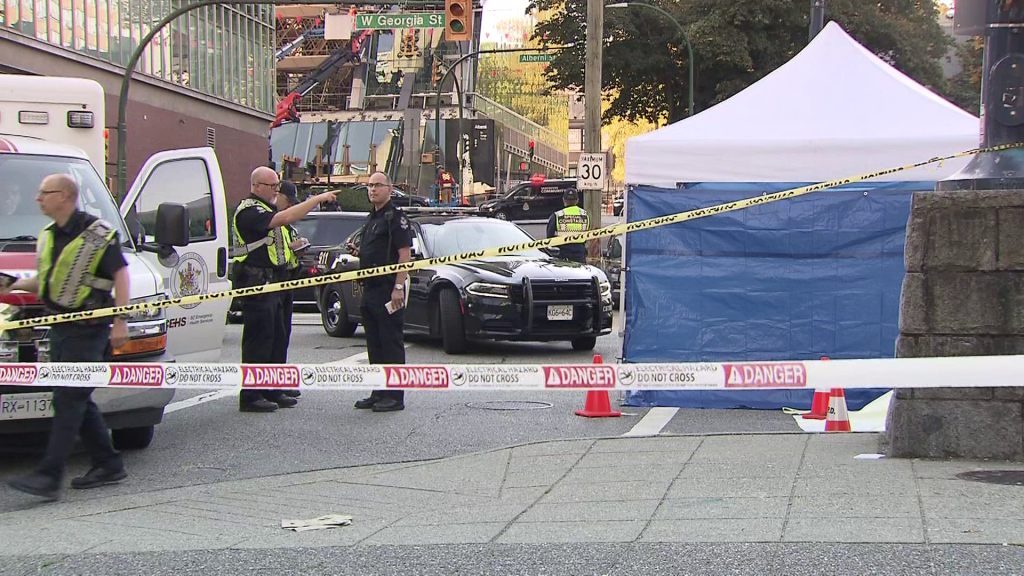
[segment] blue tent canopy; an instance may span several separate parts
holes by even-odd
[[[628,234],[625,253],[625,329],[623,356],[625,362],[646,362],[803,360],[893,357],[898,333],[899,298],[904,271],[904,242],[913,191],[934,189],[934,182],[882,182],[854,184],[738,211]],[[639,186],[629,189],[627,204],[628,221],[652,218],[801,186],[806,183],[714,183],[671,189]],[[638,406],[777,409],[787,407],[809,410],[814,390],[707,391],[630,391],[624,404]],[[888,390],[883,388],[845,391],[849,408],[856,411]]]

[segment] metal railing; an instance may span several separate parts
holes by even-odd
[[[479,112],[510,127],[552,147],[556,150],[568,154],[568,136],[561,136],[554,132],[478,93],[471,92],[472,102],[472,107]]]

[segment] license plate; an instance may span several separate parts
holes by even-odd
[[[53,393],[30,393],[28,394],[7,394],[0,396],[0,420],[13,420],[43,418],[53,417]]]
[[[569,305],[561,306],[553,305],[547,307],[547,317],[549,321],[572,320],[573,316],[573,306]]]

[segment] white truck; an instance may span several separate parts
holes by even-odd
[[[229,289],[227,251],[229,243],[227,206],[219,164],[212,148],[164,151],[149,157],[119,208],[101,176],[105,163],[104,89],[89,79],[0,75],[0,271],[19,276],[35,274],[35,239],[50,219],[40,213],[34,197],[44,176],[56,173],[70,174],[80,185],[80,209],[106,220],[117,229],[130,272],[131,300],[136,302]],[[198,362],[219,360],[229,300],[224,299],[139,313],[128,320],[129,341],[115,352],[111,363],[152,362]],[[48,326],[0,332],[0,448],[22,441],[26,434],[48,432],[52,415],[52,389],[10,385],[4,363],[49,361]],[[174,396],[173,390],[100,388],[92,396],[103,412],[117,449],[136,449],[148,446],[168,404]],[[0,298],[0,318],[21,319],[45,314],[34,294],[12,293]],[[133,378],[145,378],[145,371],[121,370]]]

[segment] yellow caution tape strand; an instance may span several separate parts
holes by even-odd
[[[227,298],[243,297],[348,281],[405,272],[440,265],[495,256],[509,255],[526,250],[551,247],[640,231],[762,205],[835,187],[910,170],[935,163],[973,155],[1024,147],[1024,143],[1014,143],[985,148],[979,148],[903,166],[846,178],[834,180],[684,212],[628,223],[614,225],[591,231],[565,236],[543,239],[511,245],[410,262],[352,271],[212,293],[200,294],[87,311],[53,315],[15,321],[0,321],[0,331],[70,322],[186,305]]]

